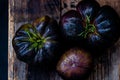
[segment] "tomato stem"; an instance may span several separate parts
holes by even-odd
[[[86,16],[86,23],[85,30],[77,36],[80,36],[84,38],[86,38],[89,33],[94,33],[96,30],[96,28],[93,23],[92,25],[90,22],[90,16]]]

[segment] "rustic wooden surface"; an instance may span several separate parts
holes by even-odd
[[[56,72],[55,70],[49,71],[43,68],[44,69],[42,69],[38,67],[33,67],[26,64],[22,62],[17,59],[11,43],[15,32],[22,24],[30,22],[37,18],[42,16],[46,14],[56,19],[57,19],[58,22],[60,17],[60,13],[62,14],[71,9],[75,9],[75,5],[81,0],[9,0],[9,37],[8,44],[9,42],[8,49],[9,47],[8,54],[8,80],[63,80]],[[120,80],[120,40],[111,48],[110,48],[108,52],[102,56],[97,59],[95,59],[95,64],[94,62],[95,67],[94,70],[88,79],[89,80]],[[117,12],[120,16],[120,0],[96,0],[102,5],[107,5],[105,4],[112,6]],[[61,9],[60,7],[60,3],[62,7]],[[61,10],[63,11],[60,11]]]

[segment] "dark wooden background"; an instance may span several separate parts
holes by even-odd
[[[8,37],[9,39],[8,44],[9,42],[8,49],[8,80],[63,80],[56,72],[55,70],[49,71],[45,69],[42,69],[38,67],[33,67],[26,64],[22,62],[17,59],[11,43],[13,37],[15,32],[20,26],[21,25],[25,23],[29,23],[35,19],[44,15],[48,15],[54,18],[58,21],[59,21],[60,15],[71,9],[75,9],[75,5],[82,0],[9,0],[9,37]],[[88,80],[120,80],[120,38],[119,40],[113,47],[109,49],[107,53],[97,59],[95,59],[95,64],[94,62],[95,67],[92,73],[89,77]],[[105,4],[112,6],[117,12],[120,16],[120,0],[96,0],[102,5],[107,5]],[[60,8],[60,4],[61,6],[63,8]]]

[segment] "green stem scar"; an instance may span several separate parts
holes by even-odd
[[[44,44],[46,41],[46,39],[44,38],[37,32],[35,30],[32,32],[29,30],[25,30],[29,38],[28,39],[28,40],[31,44],[30,48],[29,46],[30,49],[34,48],[36,52],[36,50],[42,48]]]
[[[96,32],[96,28],[93,23],[92,25],[90,22],[90,16],[86,16],[86,23],[85,30],[77,36],[80,36],[84,38],[86,38],[89,33],[95,33]]]

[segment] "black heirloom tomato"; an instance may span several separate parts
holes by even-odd
[[[45,63],[49,62],[53,60],[54,60],[55,56],[56,54],[57,56],[57,51],[59,46],[58,31],[57,32],[58,28],[57,22],[53,19],[47,16],[45,16],[39,19],[35,20],[33,24],[25,24],[20,27],[16,32],[12,42],[13,46],[14,49],[18,58],[19,59],[29,64],[42,63],[42,62]]]
[[[114,9],[109,6],[106,5],[101,7],[100,6],[95,0],[81,0],[76,7],[77,10],[73,10],[69,11],[62,16],[60,22],[60,23],[62,34],[65,37],[66,41],[69,41],[73,43],[77,42],[78,43],[84,43],[85,41],[86,46],[92,49],[97,49],[101,50],[102,49],[106,49],[113,45],[119,38],[120,34],[120,19],[118,15]],[[80,41],[82,40],[83,42]]]

